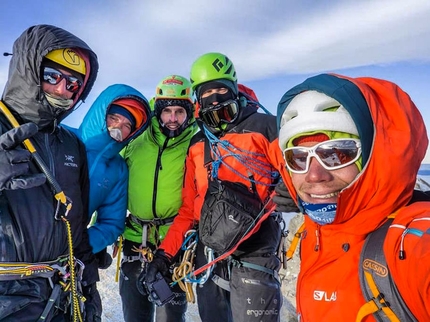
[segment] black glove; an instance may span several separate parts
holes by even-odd
[[[107,251],[107,248],[106,248],[101,251],[95,254],[99,269],[105,269],[109,268],[112,263],[113,260],[111,256]]]
[[[33,136],[38,132],[37,126],[33,123],[27,123],[3,133],[0,137],[0,190],[5,190],[27,189],[44,184],[46,180],[46,176],[41,173],[29,175],[29,163],[32,157],[29,151],[19,146],[24,140]]]
[[[101,322],[102,310],[102,304],[100,296],[95,283],[90,285],[83,287],[83,294],[86,299],[84,303],[85,309],[85,315],[84,322]]]
[[[143,269],[139,276],[137,280],[137,288],[142,295],[146,295],[147,291],[145,285],[145,284],[152,283],[156,280],[156,275],[159,271],[168,281],[171,280],[171,275],[169,271],[170,263],[170,259],[168,255],[164,253],[164,250],[158,249],[155,253],[152,261],[146,265],[146,269]]]
[[[273,198],[274,203],[275,201],[276,207],[276,211],[279,212],[299,212],[299,210],[297,206],[291,197],[291,196],[286,186],[283,182],[284,181],[280,181],[275,188],[275,192],[277,193]]]

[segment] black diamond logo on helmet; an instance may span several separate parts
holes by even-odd
[[[218,73],[224,66],[224,64],[218,59],[216,59],[212,64],[217,71]]]

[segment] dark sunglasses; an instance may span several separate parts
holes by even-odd
[[[221,122],[229,123],[233,122],[237,118],[238,112],[238,105],[237,101],[233,100],[229,100],[224,102],[208,108],[200,110],[199,116],[202,120],[206,124],[211,127],[219,127]]]
[[[79,79],[75,77],[70,75],[66,75],[55,69],[50,67],[44,67],[43,72],[43,81],[44,81],[52,85],[56,85],[63,79],[67,80],[66,81],[66,88],[69,92],[75,93],[81,88],[82,84],[82,83]]]
[[[306,147],[298,146],[285,149],[283,153],[287,168],[292,172],[302,174],[308,172],[310,163],[310,158],[313,157],[327,170],[336,170],[347,166],[357,161],[361,155],[361,142],[357,139],[334,139],[319,143],[311,147]]]

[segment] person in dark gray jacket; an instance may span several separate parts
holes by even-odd
[[[101,301],[95,284],[99,280],[97,265],[88,240],[87,226],[88,222],[88,195],[89,185],[87,159],[84,145],[73,133],[57,125],[87,97],[95,81],[98,70],[97,56],[85,42],[69,32],[57,27],[48,25],[36,25],[25,30],[14,43],[8,78],[1,98],[0,130],[0,321],[66,320],[72,318],[94,321],[101,321]],[[82,305],[82,294],[86,300]]]

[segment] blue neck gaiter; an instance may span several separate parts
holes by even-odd
[[[337,206],[337,203],[325,203],[315,204],[309,203],[302,201],[299,197],[299,202],[304,209],[306,214],[309,216],[311,220],[320,225],[324,225],[329,224],[333,222],[335,218]]]

